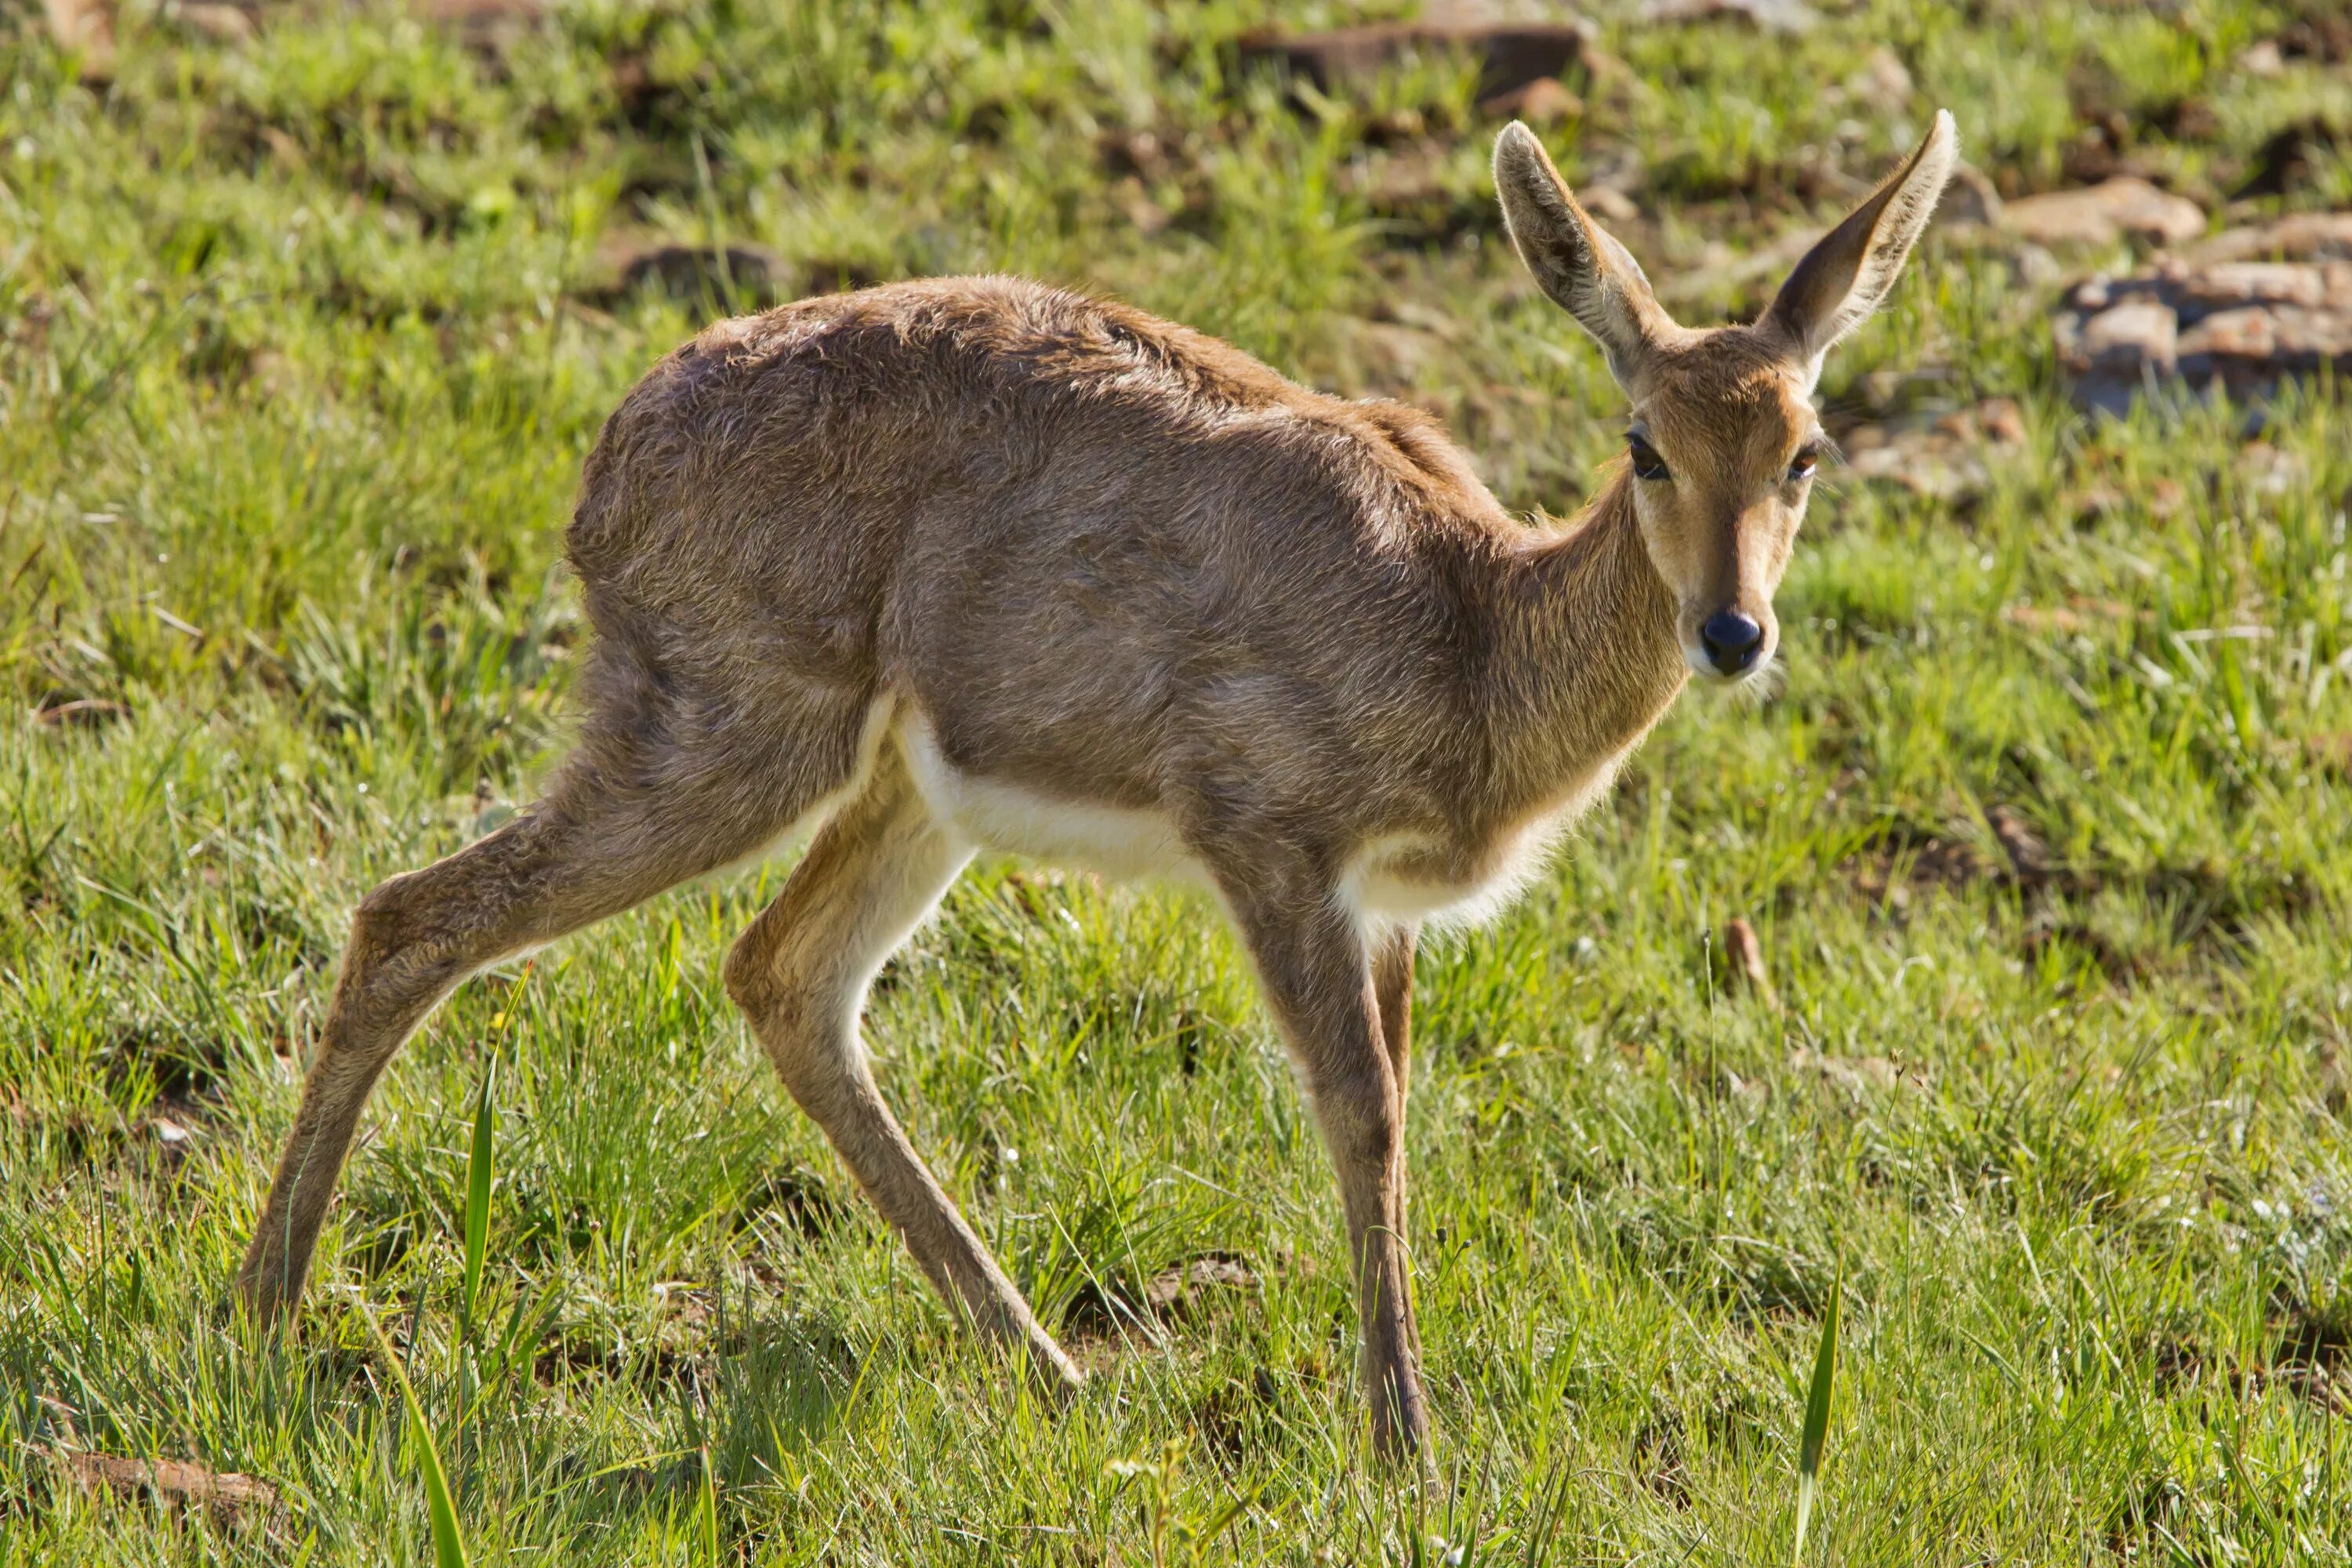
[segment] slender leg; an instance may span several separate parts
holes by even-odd
[[[1407,923],[1387,929],[1372,944],[1372,970],[1381,1035],[1389,1057],[1401,1106],[1409,1099],[1411,1073],[1411,1023],[1412,990],[1418,923]]]
[[[1400,1129],[1406,1123],[1412,1073],[1411,1013],[1414,958],[1419,926],[1415,921],[1391,927],[1372,942],[1372,974],[1381,1036],[1390,1060],[1397,1100]],[[1396,1216],[1400,1235],[1407,1235],[1407,1164],[1401,1154],[1396,1176]]]
[[[1359,1293],[1361,1377],[1371,1404],[1374,1446],[1382,1456],[1396,1458],[1418,1450],[1426,1439],[1427,1416],[1418,1373],[1419,1349],[1410,1294],[1409,1258],[1402,1230],[1403,1157],[1401,1086],[1384,1042],[1370,952],[1360,934],[1319,879],[1303,875],[1283,879],[1259,861],[1248,873],[1218,876],[1302,1078],[1339,1178]]]
[[[365,1102],[388,1063],[425,1015],[468,974],[511,953],[556,938],[758,849],[824,793],[855,775],[859,715],[845,710],[797,757],[802,789],[778,783],[772,762],[752,784],[625,738],[590,736],[542,800],[492,835],[426,868],[391,879],[363,898],[356,911],[341,972],[262,1216],[239,1273],[238,1292],[262,1319],[281,1316],[299,1300],[330,1202]]]
[[[897,1231],[941,1296],[987,1336],[1025,1347],[1035,1368],[1071,1385],[1081,1380],[1076,1366],[1038,1323],[1028,1305],[922,1162],[877,1089],[858,1036],[858,1021],[866,988],[887,957],[926,918],[970,856],[932,821],[895,750],[886,749],[864,791],[821,830],[779,897],[740,938],[726,965],[727,984],[796,1101],[817,1122],[857,1182]]]

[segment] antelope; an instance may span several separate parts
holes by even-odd
[[[465,976],[809,832],[804,856],[725,960],[725,985],[786,1085],[956,1315],[1059,1384],[1081,1377],[913,1148],[873,1079],[858,1029],[866,986],[978,850],[1205,885],[1246,950],[1337,1173],[1359,1303],[1360,1366],[1376,1453],[1409,1455],[1428,1434],[1406,1236],[1405,1121],[1414,945],[1424,922],[1474,921],[1511,899],[1689,681],[1752,683],[1778,648],[1773,604],[1825,442],[1811,400],[1824,353],[1885,301],[1955,164],[1953,121],[1943,112],[1902,165],[1805,257],[1754,324],[1697,330],[1673,321],[1628,251],[1591,219],[1524,124],[1500,133],[1493,170],[1510,240],[1538,287],[1595,340],[1632,407],[1626,457],[1572,524],[1539,526],[1507,516],[1433,418],[1391,402],[1339,400],[1297,385],[1219,341],[1118,304],[1002,276],[901,282],[718,322],[658,363],[609,418],[586,464],[566,542],[597,636],[583,665],[578,739],[534,805],[470,847],[365,895],[238,1289],[263,1321],[296,1303],[362,1105],[403,1040]]]

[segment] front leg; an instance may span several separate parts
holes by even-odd
[[[1359,1296],[1361,1377],[1370,1401],[1375,1449],[1387,1458],[1416,1452],[1427,1438],[1427,1415],[1418,1372],[1419,1348],[1410,1294],[1409,1256],[1402,1232],[1404,1171],[1402,1089],[1384,1038],[1371,962],[1364,937],[1338,900],[1331,882],[1303,868],[1271,875],[1264,858],[1219,879],[1302,1079],[1339,1177]]]

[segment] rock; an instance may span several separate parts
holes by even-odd
[[[1747,991],[1769,1008],[1778,1010],[1780,1004],[1758,936],[1751,923],[1743,918],[1735,918],[1725,925],[1723,935],[1727,988]]]
[[[59,692],[52,692],[42,699],[32,711],[37,722],[61,727],[67,726],[94,728],[108,722],[127,720],[131,711],[122,703],[104,699],[73,698]]]
[[[2063,282],[2069,271],[2049,249],[2033,243],[2011,240],[2001,245],[1995,253],[2013,286],[2022,290],[2040,293]]]
[[[168,13],[179,25],[215,42],[237,43],[249,39],[256,32],[256,16],[236,5],[210,3],[205,0],[188,0]]]
[[[601,247],[596,270],[604,276],[601,284],[587,290],[590,296],[614,301],[642,290],[658,291],[691,303],[709,301],[720,307],[744,310],[762,309],[801,293],[788,265],[772,252],[748,246],[692,246],[663,241],[639,242],[622,237]]]
[[[1427,21],[1363,25],[1319,33],[1285,36],[1269,30],[1244,35],[1238,43],[1243,65],[1277,65],[1328,95],[1360,85],[1411,56],[1458,53],[1476,59],[1480,69],[1475,96],[1484,102],[1524,88],[1544,78],[1558,78],[1579,62],[1584,45],[1584,30],[1573,25]]]
[[[184,1461],[142,1459],[66,1450],[55,1456],[67,1472],[86,1489],[110,1491],[123,1497],[151,1496],[179,1508],[206,1511],[217,1523],[231,1524],[251,1518],[266,1519],[278,1508],[278,1491],[269,1483],[242,1473],[220,1472]]]
[[[79,79],[84,86],[98,88],[111,82],[116,59],[111,9],[100,0],[45,0],[44,9],[52,41],[59,50],[79,57]]]
[[[1648,0],[1640,13],[1642,22],[1655,25],[1721,20],[1741,21],[1768,30],[1793,33],[1806,32],[1820,21],[1819,14],[1800,0]]]
[[[1542,77],[1523,86],[1480,102],[1480,110],[1492,118],[1518,120],[1538,127],[1549,127],[1583,115],[1584,101],[1554,77]]]
[[[2091,278],[2064,295],[2053,325],[2063,367],[2074,380],[2074,399],[2082,406],[2120,412],[2144,388],[2175,377],[2200,394],[2219,386],[2236,401],[2260,400],[2289,379],[2316,376],[2327,366],[2339,374],[2352,374],[2352,213],[2305,214],[2212,237],[2180,255],[2159,258],[2147,271],[2124,279]]]
[[[1193,1303],[1199,1293],[1219,1289],[1252,1289],[1257,1283],[1255,1274],[1239,1259],[1221,1255],[1207,1255],[1169,1268],[1147,1282],[1144,1299],[1153,1308],[1164,1312],[1179,1311]]]
[[[1949,226],[1991,227],[1999,225],[2005,205],[1991,180],[1975,166],[1962,163],[1956,166],[1937,209],[1937,221]]]
[[[1165,230],[1174,216],[1152,199],[1136,176],[1130,175],[1124,178],[1112,187],[1111,202],[1139,232],[1148,237],[1157,235]]]
[[[1624,225],[1639,221],[1641,215],[1639,207],[1624,191],[1609,184],[1595,184],[1579,188],[1576,194],[1579,201],[1591,215],[1608,223]]]
[[[1735,254],[1722,241],[1709,241],[1694,263],[1659,284],[1660,296],[1670,302],[1719,299],[1726,296],[1739,296],[1759,284],[1776,289],[1784,275],[1814,247],[1822,236],[1814,226],[1803,225],[1785,230],[1743,254]]]
[[[2221,263],[2184,278],[2179,284],[2181,298],[2222,310],[2250,304],[2318,307],[2327,302],[2328,289],[2326,269],[2319,266],[2301,263],[2245,261]]]
[[[2009,860],[2014,879],[2022,885],[2038,886],[2048,880],[2053,868],[2046,842],[2024,818],[2007,805],[1996,804],[1987,808],[1987,825]]]
[[[2227,263],[2257,259],[2319,261],[2352,260],[2352,211],[2301,213],[2268,223],[2226,231],[2210,237],[2180,253],[2182,260],[2192,268],[2208,268]]]
[[[2348,139],[2344,132],[2323,117],[2313,116],[2286,124],[2272,133],[2254,153],[2245,176],[2231,194],[2240,198],[2265,195],[2284,195],[2323,180],[2326,166],[2337,161]]]
[[[1881,114],[1895,113],[1908,104],[1916,89],[1914,79],[1899,55],[1883,44],[1871,49],[1861,70],[1843,83],[1846,93]]]
[[[2168,375],[2175,367],[2177,344],[2177,318],[2174,310],[2154,300],[2132,300],[2115,305],[2088,319],[2067,354],[2068,364],[2079,374],[2136,373],[2145,366]]]
[[[2138,611],[2117,601],[2072,595],[2066,604],[2058,605],[2015,604],[2003,606],[2000,616],[2005,623],[2040,633],[2067,635],[2081,633],[2101,623],[2119,623],[2153,619],[2152,612]],[[1998,838],[2000,827],[1996,822],[1995,830]]]
[[[1979,403],[1970,416],[1981,440],[1997,445],[2015,445],[2023,443],[2027,435],[2021,408],[2013,399],[1997,396]]]
[[[2324,9],[2332,14],[2321,15],[2322,7],[2315,6],[2310,14],[2287,27],[2278,36],[2277,44],[2284,58],[2314,60],[2326,64],[2336,64],[2352,59],[2352,16],[2329,5]]]
[[[2157,244],[2181,244],[2204,234],[2207,223],[2202,209],[2188,199],[2164,191],[2136,176],[2123,175],[2090,186],[2018,198],[2006,204],[1999,216],[2001,229],[2033,243],[2047,246],[2105,247],[2125,237]]]
[[[1933,1085],[1926,1068],[1881,1057],[1831,1057],[1801,1046],[1790,1052],[1787,1062],[1793,1072],[1819,1075],[1823,1080],[1856,1096],[1870,1090],[1891,1090],[1898,1088],[1927,1089]]]
[[[1947,501],[1965,501],[1981,494],[1990,481],[1987,449],[2021,445],[2027,437],[2021,409],[2011,398],[1991,398],[1962,410],[1909,416],[1858,427],[1843,437],[1848,472],[1866,481],[1892,483],[1918,495]]]
[[[499,23],[533,22],[545,14],[546,6],[539,0],[410,0],[409,10],[420,20],[466,27],[479,27]]]
[[[468,47],[494,58],[509,52],[537,28],[549,12],[545,0],[409,0],[409,12],[420,21],[452,29]]]
[[[1389,153],[1353,161],[1342,177],[1350,193],[1360,197],[1388,244],[1420,247],[1451,242],[1466,234],[1494,231],[1499,225],[1491,193],[1482,195],[1444,143],[1424,141]]]

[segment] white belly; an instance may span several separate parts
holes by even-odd
[[[961,773],[945,760],[927,722],[918,714],[901,719],[898,737],[918,788],[936,818],[973,848],[1091,870],[1118,880],[1168,881],[1214,888],[1207,870],[1187,849],[1170,817],[1155,811],[1071,803],[1021,787]],[[1421,921],[1456,926],[1478,923],[1498,914],[1542,868],[1558,835],[1598,789],[1589,789],[1568,809],[1523,829],[1503,853],[1486,858],[1483,874],[1471,879],[1431,880],[1401,875],[1392,862],[1401,858],[1420,861],[1413,840],[1395,839],[1370,843],[1349,858],[1339,891],[1341,899],[1367,924]]]
[[[975,848],[1093,870],[1120,880],[1171,880],[1207,885],[1206,872],[1184,847],[1171,820],[1157,812],[1066,802],[1013,784],[976,778],[955,770],[941,755],[929,725],[917,716],[903,720],[899,738],[916,784],[934,816]]]

